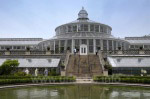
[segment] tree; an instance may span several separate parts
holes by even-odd
[[[14,71],[16,71],[14,70],[18,67],[19,63],[18,60],[6,60],[0,67],[0,75],[8,75],[12,73]]]

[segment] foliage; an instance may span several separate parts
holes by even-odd
[[[14,73],[14,76],[24,76],[28,75],[24,72],[18,72]]]
[[[139,83],[146,84],[150,84],[150,77],[146,76],[147,77],[135,76],[107,76],[109,77],[103,76],[97,76],[92,79],[97,82],[114,83],[118,82],[117,83],[119,82],[120,83]]]
[[[71,77],[61,76],[46,76],[48,77],[43,76],[39,76],[35,77],[31,76],[0,76],[0,85],[5,84],[13,84],[28,83],[49,83],[64,82],[73,82],[77,79],[75,77]]]
[[[50,76],[58,76],[59,75],[56,70],[57,69],[53,69],[47,74]]]
[[[111,75],[112,75],[112,67],[107,61],[104,66],[105,69],[108,70],[108,74]]]
[[[6,60],[0,67],[0,75],[8,75],[12,73],[14,71],[16,71],[14,70],[18,67],[19,63],[18,60]]]

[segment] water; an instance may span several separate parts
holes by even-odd
[[[53,86],[44,86],[28,87],[16,88],[0,89],[0,99],[150,99],[150,88],[134,87],[120,87],[112,86],[90,85],[57,85]]]

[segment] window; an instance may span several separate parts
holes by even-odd
[[[82,44],[87,44],[87,40],[86,39],[82,39],[82,43],[81,41]]]
[[[99,32],[99,25],[95,25],[95,32]]]
[[[107,41],[105,40],[103,40],[103,50],[107,50]]]
[[[75,24],[73,27],[73,32],[77,32],[77,26]]]
[[[109,45],[109,50],[112,50],[112,40],[110,40],[108,41]]]
[[[84,24],[84,31],[88,31],[88,24]]]
[[[68,32],[72,32],[72,26],[70,24],[68,27]]]
[[[104,29],[101,25],[100,28],[100,32],[104,32]]]
[[[31,64],[32,60],[31,59],[27,59],[29,63],[30,62]]]
[[[134,45],[130,45],[130,48],[133,49],[134,49]]]
[[[138,59],[139,64],[142,60],[142,58],[138,58]]]
[[[120,62],[122,60],[119,58],[118,57],[117,62]]]
[[[51,59],[47,59],[49,63],[51,63]]]
[[[94,25],[90,25],[90,31],[93,32],[94,32]]]

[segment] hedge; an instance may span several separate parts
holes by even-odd
[[[51,76],[43,77],[45,76],[35,77],[19,77],[13,76],[15,77],[11,76],[0,76],[0,85],[5,84],[13,84],[28,83],[48,83],[63,82],[73,82],[77,79],[75,77],[71,77],[59,76]]]
[[[92,79],[96,82],[114,83],[137,83],[150,84],[150,77],[146,77],[136,76],[121,76],[117,77],[111,76],[106,77],[104,76],[97,76]]]

